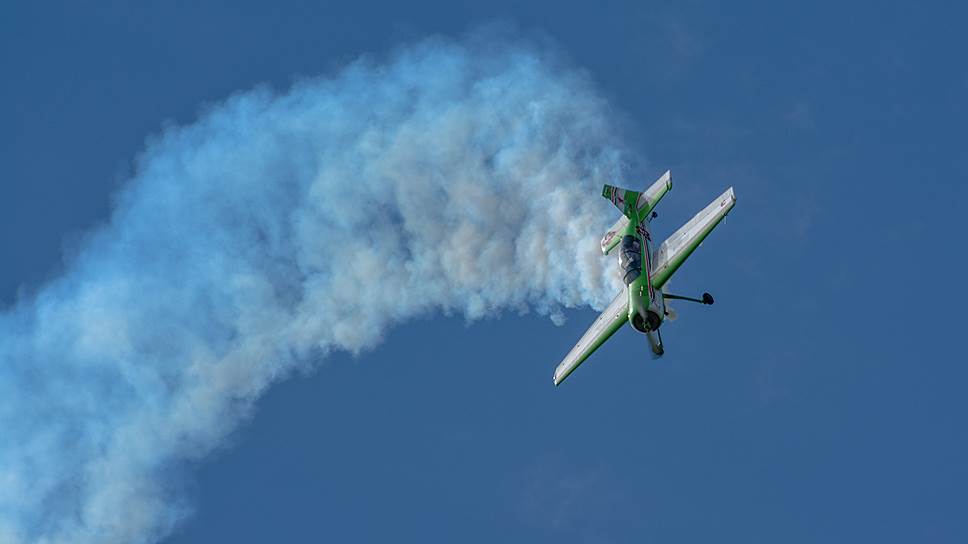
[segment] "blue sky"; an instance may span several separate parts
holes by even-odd
[[[436,34],[454,37],[495,21],[516,26],[518,35],[551,40],[559,54],[594,81],[635,160],[626,186],[642,187],[670,168],[676,186],[658,208],[657,237],[666,236],[730,184],[737,188],[737,208],[674,278],[672,287],[683,294],[714,293],[718,303],[710,308],[679,304],[679,319],[662,329],[668,355],[653,363],[644,338],[624,329],[557,390],[550,383],[553,368],[596,315],[589,309],[567,311],[567,324],[557,328],[544,316],[509,311],[468,325],[462,316],[429,315],[393,328],[379,346],[356,357],[340,352],[268,389],[245,422],[214,452],[167,473],[195,513],[162,542],[373,541],[551,542],[710,541],[750,542],[965,541],[968,442],[961,333],[965,267],[962,213],[968,164],[964,133],[968,72],[963,61],[965,9],[934,3],[817,2],[795,7],[768,2],[606,2],[600,5],[510,2],[316,5],[308,2],[80,6],[23,3],[0,7],[0,128],[0,301],[8,307],[58,276],[89,230],[105,222],[147,139],[167,125],[191,124],[204,106],[262,84],[282,91],[301,78],[334,73],[361,55],[384,59],[393,48]]]

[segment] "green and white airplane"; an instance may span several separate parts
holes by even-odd
[[[735,205],[735,195],[732,186],[673,234],[651,253],[649,223],[656,215],[653,210],[660,200],[671,188],[671,173],[667,171],[645,192],[637,192],[608,185],[604,186],[602,195],[622,211],[623,215],[604,236],[601,242],[602,252],[607,255],[619,246],[619,266],[627,288],[620,292],[557,367],[553,376],[556,387],[597,349],[626,323],[647,336],[655,358],[661,356],[664,351],[659,329],[668,313],[665,300],[675,299],[712,304],[714,299],[706,292],[701,299],[673,295],[663,292],[662,288],[682,264],[722,220]]]

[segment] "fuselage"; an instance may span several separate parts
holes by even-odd
[[[650,247],[651,236],[646,222],[639,222],[637,216],[631,218],[622,235],[622,239],[620,243],[619,262],[624,281],[627,287],[629,300],[628,311],[628,320],[636,330],[646,333],[656,330],[661,326],[664,314],[663,302],[661,292],[656,292],[651,283],[652,261]]]

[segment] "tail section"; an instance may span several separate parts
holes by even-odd
[[[637,216],[640,221],[648,218],[650,214],[661,199],[671,188],[671,172],[667,171],[651,186],[645,192],[639,193],[608,185],[603,187],[603,196],[611,201],[622,211],[623,215],[606,233],[601,242],[602,252],[607,255],[618,243],[621,238],[617,234],[623,232],[632,216],[629,212],[634,208],[637,212]],[[629,200],[634,198],[635,206],[629,205]]]

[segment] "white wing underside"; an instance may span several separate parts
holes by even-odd
[[[557,386],[602,344],[628,321],[628,309],[629,299],[627,291],[623,289],[593,323],[570,352],[566,356],[557,367],[554,374],[554,382]]]
[[[672,275],[728,213],[735,205],[736,198],[732,186],[674,233],[656,249],[653,259],[654,266],[651,276],[652,285],[656,288],[661,288]]]

